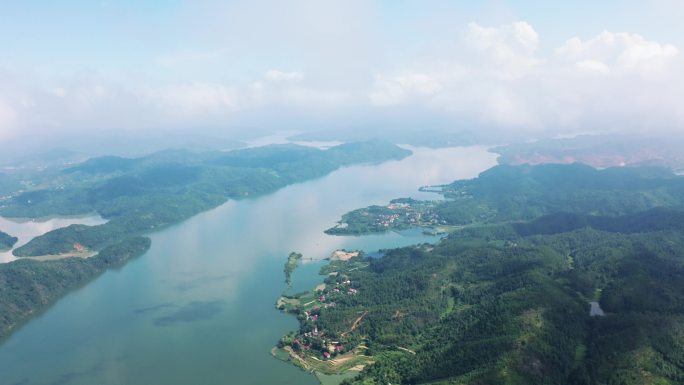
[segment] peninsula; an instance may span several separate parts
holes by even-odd
[[[665,169],[643,168],[596,169],[579,165],[498,166],[471,180],[454,182],[443,189],[449,199],[430,208],[452,227],[448,236],[434,245],[425,244],[386,251],[382,258],[357,257],[333,261],[321,269],[326,284],[299,297],[279,302],[280,309],[297,315],[301,326],[281,339],[274,354],[312,372],[336,375],[337,383],[349,385],[400,383],[521,385],[526,384],[679,384],[684,376],[681,345],[684,316],[684,200],[684,179]],[[366,218],[362,215],[345,218]]]

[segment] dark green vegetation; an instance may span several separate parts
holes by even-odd
[[[522,167],[500,166],[483,173],[478,179],[453,183],[444,190],[451,199],[442,205],[449,223],[463,224],[437,245],[423,245],[387,251],[382,259],[358,257],[348,262],[337,261],[324,268],[326,288],[317,294],[318,300],[304,309],[283,307],[300,315],[300,331],[280,341],[305,355],[321,355],[330,340],[373,360],[350,384],[545,384],[554,385],[625,384],[684,384],[684,212],[677,208],[682,204],[684,179],[660,169],[626,168],[598,171],[581,165]],[[598,300],[606,316],[589,317],[589,301]],[[311,337],[314,329],[322,343]]]
[[[96,226],[74,225],[47,233],[14,250],[16,256],[58,255],[85,248],[100,253],[89,259],[69,258],[43,262],[22,260],[0,265],[0,297],[1,337],[32,314],[45,307],[71,289],[83,284],[105,270],[143,252],[149,245],[149,240],[140,236],[181,221],[223,203],[227,200],[269,193],[290,184],[322,176],[340,167],[353,164],[378,162],[405,157],[411,153],[386,142],[371,142],[345,144],[324,151],[313,148],[290,145],[278,145],[225,152],[166,151],[141,158],[100,157],[63,169],[50,169],[31,175],[22,175],[22,189],[0,200],[0,215],[12,217],[38,217],[97,213],[109,221],[105,224]]]
[[[19,239],[1,231],[0,232],[0,251],[8,250],[12,248],[17,241]]]
[[[286,264],[284,268],[285,278],[286,283],[290,288],[291,282],[291,276],[294,271],[298,265],[300,259],[302,258],[302,254],[293,252],[289,254]]]
[[[113,157],[96,158],[62,171],[55,176],[50,187],[19,193],[1,203],[0,215],[12,217],[37,217],[97,213],[109,220],[106,224],[95,226],[74,225],[48,233],[15,250],[16,256],[30,256],[71,252],[76,242],[92,250],[98,250],[127,236],[146,233],[181,221],[198,213],[220,205],[230,198],[240,198],[268,193],[290,184],[322,176],[342,166],[361,163],[368,163],[402,158],[411,153],[385,142],[369,142],[345,144],[324,151],[313,148],[291,145],[278,145],[228,152],[194,153],[182,151],[163,152],[148,157],[132,159]]]
[[[332,235],[359,235],[383,232],[390,229],[395,230],[402,230],[418,226],[433,226],[447,223],[443,221],[440,221],[434,209],[439,206],[437,202],[427,201],[419,201],[408,198],[399,198],[391,201],[389,205],[385,206],[380,206],[376,205],[352,211],[343,215],[341,221],[334,227],[326,230],[325,233]]]
[[[419,202],[408,200],[400,200],[392,202],[403,202],[408,208],[397,205],[357,210],[345,215],[342,221],[347,223],[347,228],[334,228],[330,230],[340,234],[357,234],[403,228],[408,224],[403,219],[390,222],[388,226],[382,226],[383,216],[396,215],[400,218],[423,216],[421,220],[414,222],[420,225],[446,225],[453,226],[476,225],[506,221],[524,221],[536,219],[543,215],[565,213],[589,216],[616,216],[633,214],[659,207],[684,207],[684,178],[678,177],[668,170],[659,168],[635,167],[611,168],[599,171],[591,167],[579,164],[566,165],[514,166],[503,165],[492,168],[482,173],[477,179],[458,181],[441,187],[447,200],[437,202]],[[631,217],[624,220],[637,221],[647,218]],[[585,217],[584,220],[597,221],[602,219]],[[650,216],[648,212],[640,216]],[[579,217],[572,221],[582,221]],[[564,218],[558,221],[566,223]]]
[[[6,336],[21,323],[68,292],[88,282],[109,268],[123,265],[128,260],[144,253],[150,247],[150,239],[145,237],[134,237],[124,239],[101,250],[97,255],[90,258],[70,258],[48,261],[39,261],[24,259],[9,263],[0,264],[0,339]]]

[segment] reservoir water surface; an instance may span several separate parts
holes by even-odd
[[[417,187],[451,182],[456,179],[471,178],[495,164],[496,156],[483,147],[442,149],[411,148],[415,153],[405,160],[344,168],[319,179],[290,186],[263,197],[230,202],[152,235],[152,246],[148,252],[119,269],[109,271],[84,287],[67,295],[44,313],[34,318],[0,345],[0,383],[4,385],[115,384],[317,384],[315,377],[270,356],[270,349],[284,333],[297,327],[295,318],[276,311],[274,303],[284,288],[283,266],[290,251],[302,252],[305,258],[323,259],[337,248],[374,250],[437,240],[418,231],[358,237],[336,237],[323,234],[347,211],[373,204],[384,204],[396,197],[438,199],[436,194],[418,192]],[[308,281],[315,282],[313,268],[305,268],[294,276],[297,287]]]

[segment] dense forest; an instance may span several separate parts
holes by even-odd
[[[339,225],[327,231],[332,234],[354,235],[402,229],[411,225],[434,226],[465,226],[504,222],[527,221],[546,215],[568,215],[564,218],[556,218],[559,222],[579,226],[581,221],[606,221],[605,226],[609,226],[611,219],[598,217],[638,214],[644,217],[626,217],[617,221],[613,226],[621,226],[622,220],[633,221],[647,220],[646,216],[658,213],[644,211],[661,207],[684,207],[684,179],[663,168],[649,167],[622,167],[599,170],[580,164],[566,165],[513,166],[499,165],[480,174],[478,178],[453,182],[441,188],[446,199],[442,201],[424,202],[407,199],[393,200],[388,206],[373,206],[353,211],[344,215]],[[570,218],[574,213],[578,216]]]
[[[478,179],[453,183],[445,190],[456,207],[465,207],[464,200],[487,211],[487,220],[455,228],[437,245],[422,245],[386,251],[382,258],[357,257],[348,262],[336,261],[324,268],[326,288],[316,293],[318,300],[303,313],[301,309],[283,307],[299,316],[300,331],[281,340],[281,344],[297,345],[294,350],[326,360],[335,360],[317,340],[333,341],[359,357],[365,357],[367,365],[356,378],[344,380],[348,384],[460,384],[485,385],[508,384],[590,385],[609,384],[684,384],[684,214],[680,209],[684,179],[659,169],[642,168],[599,171],[579,165],[562,166],[502,166],[483,173]],[[590,316],[591,301],[597,301],[604,314]]]
[[[7,250],[11,249],[18,240],[19,239],[1,231],[0,232],[0,251]]]

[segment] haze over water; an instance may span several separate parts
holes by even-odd
[[[115,271],[109,271],[91,283],[64,298],[44,313],[34,319],[0,345],[0,379],[2,384],[208,384],[317,384],[313,376],[270,356],[270,349],[283,334],[298,327],[295,318],[278,312],[273,305],[284,288],[283,266],[289,251],[299,251],[307,258],[324,258],[337,248],[374,250],[437,240],[415,232],[403,235],[396,233],[359,237],[336,237],[323,234],[347,211],[373,204],[381,204],[398,197],[437,199],[436,195],[416,191],[422,185],[447,183],[456,179],[471,178],[495,164],[496,155],[481,147],[431,150],[413,147],[414,155],[403,160],[341,169],[319,179],[290,186],[261,198],[233,201],[152,235],[152,247],[146,254]]]

